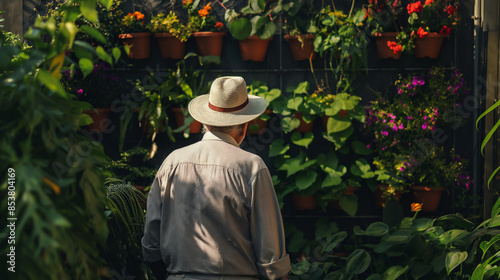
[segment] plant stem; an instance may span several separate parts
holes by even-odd
[[[349,12],[348,18],[350,18],[354,8],[355,2],[355,0],[352,0],[352,3],[351,8]]]

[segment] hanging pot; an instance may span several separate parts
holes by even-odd
[[[173,107],[175,108],[171,108],[172,112],[174,113],[177,126],[178,127],[182,127],[185,123],[185,117],[184,113],[187,109],[186,108],[182,109],[178,107]],[[193,120],[189,126],[190,128],[190,133],[200,133],[201,129],[201,123],[193,119]]]
[[[107,131],[111,123],[110,119],[109,118],[109,113],[111,112],[111,108],[97,108],[93,110],[83,110],[83,113],[87,114],[91,117],[94,122],[86,126],[86,130],[90,132],[90,131],[105,132]]]
[[[376,33],[374,34],[378,58],[383,59],[391,58],[396,59],[400,59],[401,57],[402,52],[400,51],[393,53],[395,52],[389,48],[388,43],[390,41],[396,41],[397,32],[383,32],[381,33]]]
[[[195,32],[192,34],[195,39],[199,55],[202,56],[210,56],[208,55],[216,56],[220,56],[222,51],[223,38],[226,34],[226,31],[218,32],[211,32],[208,31],[204,32]]]
[[[292,54],[293,60],[297,60],[295,61],[314,59],[315,57],[314,47],[313,43],[315,36],[314,34],[303,34],[301,35],[294,35],[296,36],[289,35],[285,35],[285,38],[289,43]],[[301,42],[298,38],[302,38],[303,44]]]
[[[242,57],[242,60],[246,61],[250,60],[257,61],[263,61],[266,55],[269,43],[273,38],[265,39],[266,40],[260,39],[257,35],[253,35],[248,38],[239,41],[240,53]]]
[[[130,58],[135,59],[145,59],[150,57],[151,32],[142,32],[138,33],[129,33],[119,34],[119,38],[123,40],[126,45],[130,47]]]
[[[414,46],[415,44],[414,53],[414,57],[421,58],[428,57],[432,59],[436,59],[438,57],[444,38],[448,36],[436,33],[429,33],[421,38],[418,37],[414,39]]]
[[[293,202],[294,206],[297,210],[313,210],[317,207],[317,202],[314,194],[303,197],[302,195],[294,193],[292,193]]]
[[[176,37],[170,33],[155,33],[154,36],[156,38],[160,51],[162,58],[165,59],[169,58],[174,59],[182,59],[185,54],[185,42],[182,42]]]
[[[413,201],[417,203],[421,203],[422,205],[421,211],[428,212],[435,212],[438,208],[442,193],[445,189],[444,187],[440,187],[436,189],[428,187],[422,186],[411,186],[413,197]]]
[[[303,119],[302,115],[303,114],[299,112],[295,112],[292,117],[298,119],[300,122],[300,126],[293,130],[296,132],[300,132],[303,133],[312,132],[312,131],[314,127],[314,121],[312,120],[308,123]]]

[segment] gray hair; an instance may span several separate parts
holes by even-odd
[[[224,133],[229,134],[234,131],[235,131],[239,132],[237,133],[242,135],[245,124],[242,124],[230,126],[214,126],[203,124],[202,134],[208,131],[215,131]]]

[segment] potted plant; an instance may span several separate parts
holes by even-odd
[[[407,4],[408,21],[409,23],[410,33],[414,34],[415,38],[414,42],[415,46],[414,53],[415,57],[423,58],[421,57],[437,58],[444,38],[450,35],[452,28],[456,27],[460,19],[460,16],[458,12],[458,1],[452,0],[426,0],[423,5],[421,0]]]
[[[402,10],[401,1],[395,0],[384,1],[372,0],[365,7],[367,25],[370,29],[373,36],[375,36],[375,41],[377,50],[377,54],[380,59],[388,59],[386,58],[400,59],[402,53],[405,51],[406,45],[399,42],[397,35],[402,31],[402,27],[399,21],[399,14]]]
[[[265,57],[269,43],[277,29],[276,21],[278,16],[275,10],[281,10],[281,1],[268,1],[250,0],[247,6],[236,12],[236,9],[227,9],[225,15],[225,20],[231,34],[235,39],[239,41],[240,53],[244,61],[250,60],[257,61],[263,61]]]
[[[185,54],[185,44],[192,34],[192,30],[190,24],[183,24],[176,15],[174,11],[170,11],[167,15],[161,13],[151,19],[148,29],[153,32],[159,46],[162,58],[182,59]]]
[[[332,10],[331,6],[327,6],[321,9],[318,15],[318,30],[314,42],[315,51],[323,58],[335,76],[337,83],[335,93],[348,91],[352,82],[360,71],[361,66],[367,66],[367,52],[368,38],[364,29],[365,13],[364,9],[354,9],[354,2],[352,2],[352,6],[349,14],[345,14],[343,11],[334,9]]]
[[[149,58],[150,54],[151,36],[151,32],[148,30],[147,25],[144,24],[144,14],[137,11],[133,13],[129,13],[123,18],[121,22],[122,32],[119,36],[130,49],[130,57],[134,59],[144,59]]]
[[[69,70],[64,70],[61,82],[67,91],[75,96],[77,100],[90,103],[89,108],[83,111],[92,118],[93,122],[87,126],[87,130],[92,131],[104,132],[111,128],[111,124],[109,117],[111,110],[111,103],[127,90],[126,89],[120,77],[114,73],[109,65],[105,61],[100,61],[94,64],[89,61],[90,65],[81,64],[79,69]]]
[[[134,187],[144,193],[146,193],[153,182],[156,174],[156,169],[152,167],[149,161],[152,157],[150,150],[140,146],[135,146],[135,147],[120,153],[120,158],[112,161],[109,167],[117,176],[128,182],[132,182]]]
[[[430,71],[420,74],[411,74],[406,77],[400,77],[395,84],[395,92],[390,96],[381,96],[367,108],[366,127],[373,137],[373,143],[369,144],[376,151],[375,163],[380,169],[386,171],[391,179],[390,186],[409,186],[413,183],[416,183],[415,178],[424,178],[431,175],[422,170],[429,164],[419,164],[428,159],[434,161],[446,158],[447,152],[440,152],[441,147],[446,143],[445,138],[438,137],[445,127],[451,125],[457,129],[464,119],[456,113],[457,100],[467,92],[464,84],[462,75],[458,70],[452,73],[447,73],[441,68],[434,67]],[[435,188],[443,186],[452,186],[456,182],[442,175],[442,184],[426,187]],[[417,176],[410,176],[416,172]],[[450,162],[446,160],[441,163]]]
[[[215,1],[207,3],[203,1],[183,0],[183,7],[188,10],[189,18],[189,25],[193,30],[193,37],[195,38],[198,51],[201,56],[220,56],[222,51],[223,37],[227,34],[223,30],[224,24],[218,20],[214,9]],[[201,3],[205,3],[201,9],[200,3]]]
[[[317,22],[317,13],[314,9],[311,2],[303,0],[305,1],[293,1],[283,4],[282,20],[283,24],[282,26],[285,34],[285,38],[289,43],[293,59],[298,61],[303,60],[310,60],[314,59],[315,55],[313,41],[314,43],[315,34],[318,30],[316,20]]]

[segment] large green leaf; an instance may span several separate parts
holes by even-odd
[[[97,54],[100,59],[106,62],[111,65],[113,64],[112,57],[105,51],[103,47],[99,46],[96,49]]]
[[[432,265],[430,265],[422,263],[415,263],[412,268],[411,271],[411,276],[415,279],[425,279],[424,276],[432,270]]]
[[[281,126],[284,132],[287,133],[291,132],[292,131],[300,126],[300,120],[296,118],[286,117],[284,117],[281,121]]]
[[[313,170],[309,169],[305,170],[304,170],[297,174],[295,181],[295,183],[298,189],[301,190],[307,189],[309,187],[315,182],[317,177],[317,173]]]
[[[343,131],[350,127],[352,123],[351,123],[350,119],[345,118],[342,120],[338,119],[334,117],[330,117],[328,120],[327,125],[327,133],[330,134],[331,134]]]
[[[53,76],[48,72],[44,70],[39,70],[37,74],[37,79],[48,88],[53,91],[57,93],[62,97],[67,98],[67,94],[63,87],[62,86],[59,80]]]
[[[269,157],[273,157],[275,156],[284,154],[289,150],[290,146],[289,144],[284,145],[284,140],[280,138],[275,140],[270,144],[269,151]]]
[[[363,273],[369,266],[371,262],[371,258],[367,251],[366,251],[362,249],[356,249],[356,250],[352,252],[349,256],[347,260],[347,263],[345,268],[347,273],[356,275],[359,274]]]
[[[440,240],[441,244],[447,245],[468,234],[469,233],[465,230],[457,229],[453,229],[448,231],[447,231],[442,235],[440,236]]]
[[[96,23],[98,22],[98,14],[96,10],[96,1],[94,0],[81,0],[80,3],[80,10],[83,15],[90,21]]]
[[[396,265],[391,267],[384,272],[383,279],[386,280],[394,280],[398,279],[398,277],[405,273],[408,268],[408,264],[404,267],[398,266],[400,265]]]
[[[467,259],[468,254],[466,251],[460,252],[462,251],[454,251],[446,254],[445,265],[448,276],[451,272],[454,269]]]
[[[266,40],[270,38],[276,33],[277,27],[275,23],[271,21],[269,17],[267,16],[262,16],[257,20],[256,24],[256,28],[257,32],[256,33],[259,37],[261,39]]]
[[[229,30],[232,36],[237,40],[243,40],[249,37],[251,33],[252,29],[252,25],[250,21],[246,18],[239,18],[241,19],[237,19],[230,23],[229,28]]]
[[[84,31],[84,32],[98,40],[98,41],[102,43],[106,43],[106,39],[105,38],[101,33],[101,32],[87,25],[84,25],[79,28]]]
[[[325,252],[329,252],[331,251],[338,246],[338,244],[342,242],[347,236],[347,232],[343,231],[342,231],[330,236],[323,240],[324,239],[318,240],[318,241],[322,247],[322,251]]]
[[[363,155],[369,155],[373,153],[374,151],[371,149],[367,148],[367,145],[362,142],[358,140],[354,140],[351,144],[351,146],[356,154]]]
[[[411,229],[417,231],[424,231],[431,227],[434,223],[435,219],[425,218],[419,218],[421,219],[414,220],[411,226]]]
[[[389,226],[386,224],[382,222],[375,222],[371,224],[370,224],[367,229],[363,231],[358,225],[353,228],[353,232],[357,235],[364,235],[369,236],[378,237],[386,235],[389,231]]]
[[[287,103],[287,108],[297,111],[299,111],[299,107],[303,102],[303,98],[299,96],[292,98],[290,98]]]
[[[110,10],[111,6],[113,2],[113,0],[99,0],[100,3],[108,10]]]
[[[340,185],[342,182],[342,176],[347,172],[347,168],[344,166],[340,166],[338,170],[333,169],[328,167],[324,167],[323,170],[328,174],[322,183],[321,188],[323,188]]]
[[[86,58],[81,58],[79,61],[79,66],[82,71],[83,75],[84,73],[84,77],[85,77],[91,73],[93,73],[92,72],[94,68],[92,61]]]
[[[302,134],[298,132],[294,132],[291,137],[291,141],[296,145],[306,147],[304,148],[308,148],[309,145],[312,141],[314,137],[314,134],[311,132],[309,132],[305,133],[302,137]]]
[[[349,216],[353,217],[355,216],[358,209],[358,200],[357,195],[353,194],[352,195],[342,196],[339,200],[339,204],[343,211],[344,210]]]

